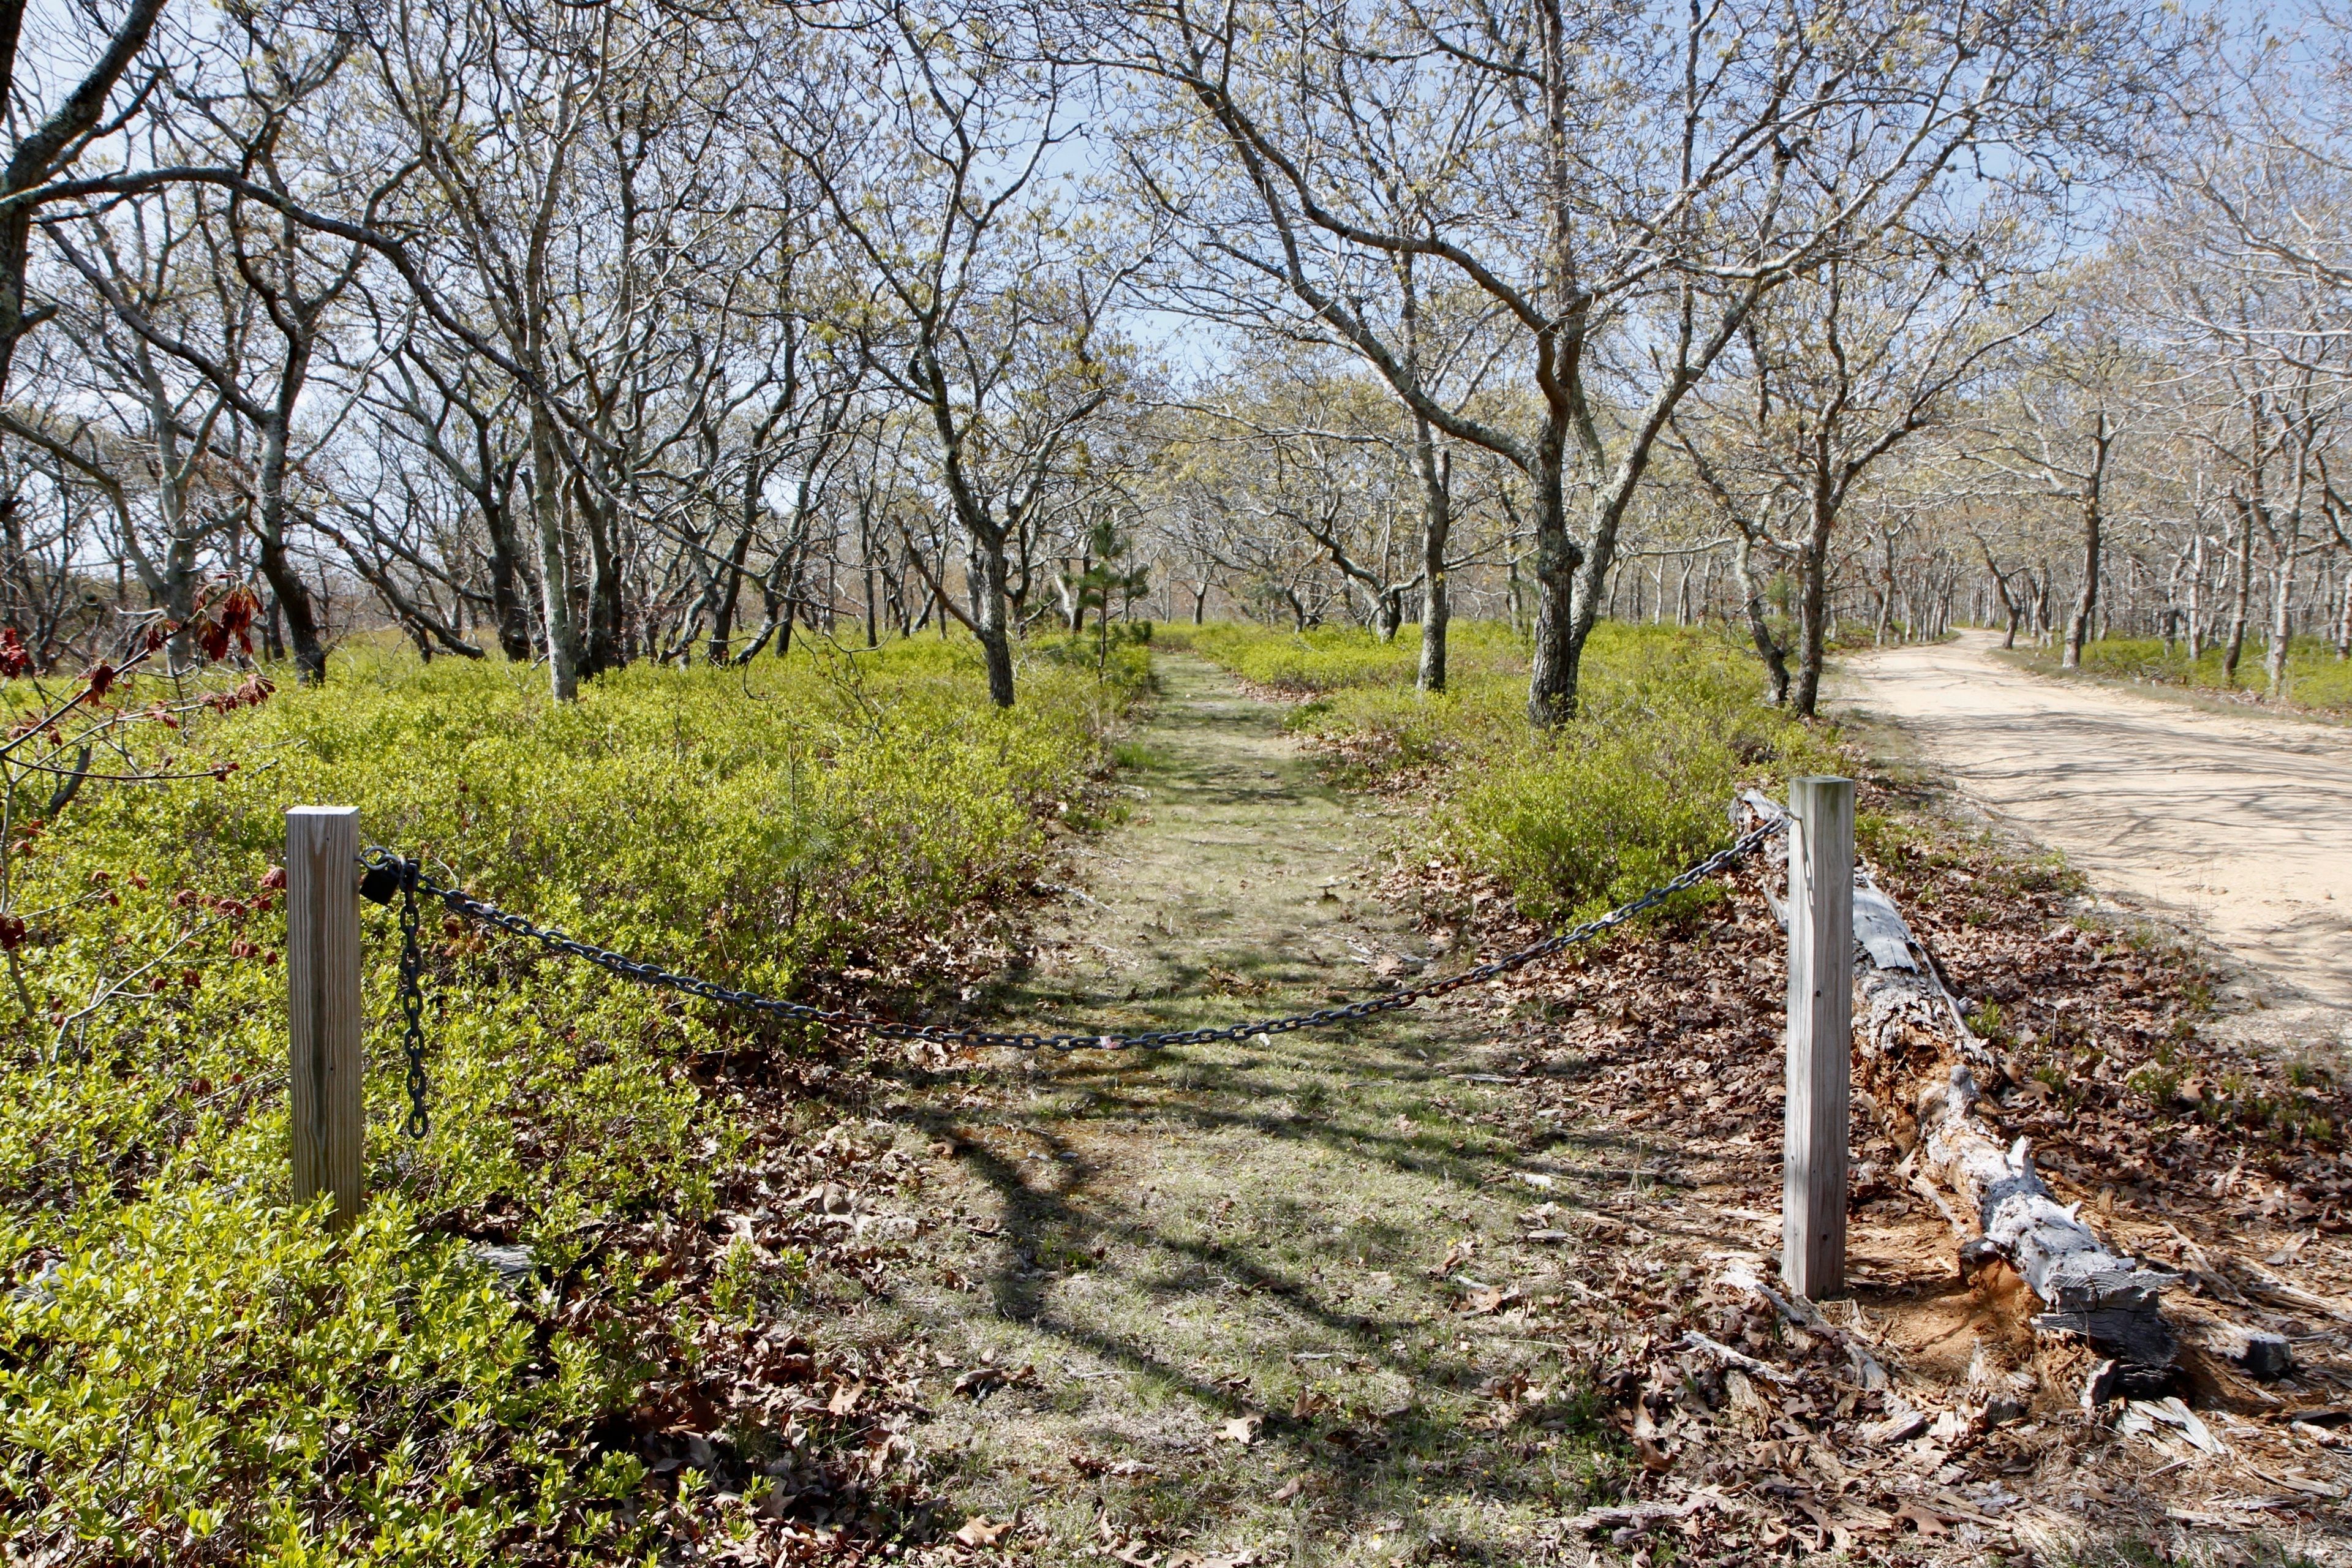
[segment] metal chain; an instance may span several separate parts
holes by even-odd
[[[878,1037],[956,1046],[1060,1050],[1149,1048],[1231,1041],[1355,1022],[1501,976],[1618,927],[1728,868],[1786,827],[1786,819],[1765,823],[1640,898],[1524,948],[1433,983],[1340,1006],[1225,1026],[1126,1035],[1044,1034],[922,1026],[759,995],[681,973],[566,936],[432,879],[419,863],[378,847],[365,850],[361,862],[378,877],[394,876],[406,899],[402,983],[410,1031],[412,1129],[423,1117],[421,1000],[411,962],[415,938],[413,895],[419,889],[437,898],[456,915],[533,941],[550,951],[586,962],[625,979],[731,1006],[842,1030],[863,1030]]]
[[[410,1106],[404,1130],[412,1140],[421,1140],[429,1132],[421,983],[424,963],[419,936],[419,916],[416,895],[422,872],[419,863],[410,859],[400,868],[402,948],[398,963],[401,1003],[404,1026],[404,1047],[406,1058],[406,1087]]]

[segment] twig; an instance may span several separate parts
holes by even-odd
[[[1687,1331],[1680,1343],[1683,1347],[1706,1351],[1741,1370],[1783,1386],[1794,1385],[1800,1381],[1796,1377],[1696,1331]]]

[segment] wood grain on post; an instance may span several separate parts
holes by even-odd
[[[1811,777],[1791,781],[1789,846],[1789,972],[1784,1162],[1782,1278],[1799,1296],[1820,1299],[1843,1290],[1852,1053],[1853,784],[1848,778]]]
[[[330,1228],[343,1229],[359,1215],[362,1200],[363,1132],[360,928],[357,903],[358,809],[351,807],[305,806],[288,810],[286,847],[289,1052],[293,1197],[301,1205],[326,1193],[333,1197]]]

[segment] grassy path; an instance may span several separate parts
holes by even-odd
[[[1553,1276],[1553,1254],[1518,1240],[1520,1209],[1544,1195],[1513,1177],[1532,1157],[1507,1135],[1494,1089],[1471,1079],[1512,1026],[1461,1007],[1418,1009],[1354,1028],[1150,1053],[1075,1055],[946,1075],[902,1109],[953,1149],[926,1202],[939,1220],[868,1331],[926,1339],[938,1361],[936,1418],[919,1436],[961,1506],[1021,1524],[1003,1542],[1039,1563],[1102,1561],[1106,1545],[1314,1563],[1525,1560],[1544,1522],[1579,1507],[1603,1452],[1575,1376],[1528,1331]],[[1131,818],[1092,847],[1085,890],[1003,994],[999,1016],[1057,1028],[1195,1026],[1325,1005],[1412,978],[1432,955],[1409,926],[1370,897],[1371,859],[1386,829],[1374,806],[1326,787],[1271,705],[1249,699],[1204,662],[1160,659],[1162,695],[1139,729]],[[1579,1161],[1580,1146],[1552,1133],[1537,1165]]]

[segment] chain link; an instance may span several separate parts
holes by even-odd
[[[404,1048],[406,1058],[405,1088],[411,1103],[404,1130],[412,1140],[422,1140],[429,1131],[421,981],[424,963],[419,935],[418,887],[422,873],[420,864],[413,859],[400,863],[402,947],[398,962],[401,1005],[404,1016]]]
[[[1787,826],[1783,819],[1767,822],[1634,900],[1529,945],[1437,981],[1344,1005],[1223,1026],[1125,1035],[1010,1032],[908,1024],[852,1011],[829,1009],[740,991],[573,939],[431,879],[417,861],[373,846],[360,858],[373,873],[394,876],[403,897],[402,1005],[406,1018],[411,1136],[422,1136],[425,1125],[420,958],[415,900],[419,889],[439,900],[454,915],[532,941],[549,951],[584,961],[621,978],[726,1005],[840,1030],[861,1030],[881,1038],[952,1046],[1061,1050],[1150,1048],[1232,1041],[1360,1021],[1507,974],[1622,925],[1735,864]]]

